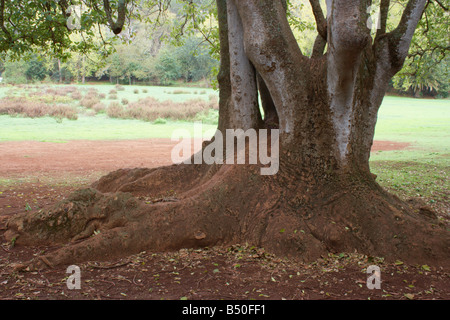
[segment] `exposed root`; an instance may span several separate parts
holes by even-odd
[[[305,261],[311,261],[330,252],[357,252],[372,256],[382,256],[389,260],[399,259],[406,262],[430,264],[448,264],[449,232],[430,215],[425,217],[412,211],[405,203],[384,193],[372,180],[342,180],[338,182],[331,178],[320,180],[309,179],[306,173],[301,173],[302,179],[295,178],[291,173],[281,172],[279,176],[261,176],[256,166],[200,166],[175,187],[178,193],[176,201],[164,202],[139,201],[133,194],[139,194],[147,189],[147,194],[154,195],[161,193],[171,185],[165,181],[153,181],[163,179],[165,171],[170,182],[188,173],[185,166],[174,166],[151,170],[118,171],[100,180],[97,186],[104,192],[91,188],[78,191],[48,210],[14,216],[9,221],[5,237],[10,240],[14,238],[17,244],[29,245],[44,244],[62,244],[60,248],[30,262],[28,268],[45,268],[57,265],[96,260],[109,260],[148,250],[163,251],[245,242],[278,254]],[[115,187],[108,188],[106,181]]]

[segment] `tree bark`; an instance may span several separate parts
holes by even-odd
[[[239,15],[235,4],[235,0],[228,0],[227,5],[228,31],[230,66],[231,92],[231,113],[233,116],[230,125],[234,128],[246,130],[253,128],[259,128],[262,121],[258,106],[257,83],[255,69],[249,60],[244,50],[244,32],[241,19]]]

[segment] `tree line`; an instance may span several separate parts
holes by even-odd
[[[69,83],[85,83],[89,81],[109,81],[116,84],[135,84],[170,85],[176,82],[202,82],[206,85],[213,83],[214,73],[218,66],[218,61],[210,55],[208,46],[197,37],[188,37],[183,44],[178,46],[171,44],[159,44],[159,48],[152,48],[152,41],[145,41],[143,36],[128,44],[119,44],[115,46],[115,51],[102,60],[100,55],[93,53],[86,55],[74,52],[66,61],[55,57],[50,57],[37,53],[30,54],[26,58],[18,60],[12,60],[7,57],[1,61],[0,70],[4,83],[19,84],[34,82]]]
[[[188,6],[195,6],[196,14],[195,18],[190,17],[182,2],[173,2],[168,14],[157,18],[158,24],[150,23],[144,19],[134,20],[117,36],[106,28],[92,33],[88,37],[77,34],[71,35],[71,41],[78,46],[73,46],[62,55],[51,54],[39,48],[16,59],[14,49],[12,53],[4,52],[0,54],[0,73],[4,82],[19,84],[33,82],[74,83],[84,83],[88,81],[109,81],[116,84],[131,84],[168,85],[178,82],[188,83],[202,81],[204,85],[215,85],[219,65],[218,44],[217,13],[209,0],[196,0]],[[450,47],[447,35],[450,31],[450,26],[447,22],[449,9],[440,2],[429,1],[424,11],[424,18],[420,21],[412,41],[410,52],[401,71],[394,76],[389,85],[391,93],[404,94],[418,97],[431,96],[442,98],[448,97],[450,92],[449,75],[450,59],[447,54]],[[289,0],[288,5],[288,17],[300,46],[306,52],[310,52],[315,40],[314,14],[302,0]],[[402,1],[393,1],[391,5],[392,12],[386,28],[391,28],[396,24],[403,7]],[[155,13],[148,13],[149,17],[155,20]],[[374,24],[378,17],[374,14]],[[179,30],[175,35],[172,30]]]

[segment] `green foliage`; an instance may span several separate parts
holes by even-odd
[[[48,71],[42,59],[35,55],[29,55],[26,59],[20,60],[15,61],[8,58],[3,62],[4,70],[2,76],[6,83],[21,84],[36,81],[41,81],[45,79],[48,74]]]
[[[44,51],[48,54],[52,54],[64,59],[68,57],[70,52],[84,52],[98,48],[93,40],[96,36],[94,27],[106,23],[106,14],[102,11],[96,9],[102,6],[100,0],[89,1],[90,6],[86,6],[86,2],[77,0],[71,1],[59,1],[37,0],[35,1],[4,1],[4,6],[0,11],[3,22],[0,31],[0,52],[9,52],[12,57],[16,59],[29,52]],[[75,34],[82,35],[82,40],[76,41],[70,37]],[[73,23],[77,27],[70,27],[69,22]],[[80,8],[79,12],[75,12],[75,7]],[[112,7],[116,7],[113,0]],[[73,5],[72,9],[69,5]]]
[[[159,54],[155,65],[156,73],[161,80],[163,84],[169,84],[173,81],[181,79],[188,83],[192,81],[196,82],[204,78],[210,78],[212,74],[212,68],[217,66],[219,62],[211,57],[207,48],[204,44],[201,44],[199,38],[191,37],[182,46],[176,47],[169,46]]]
[[[416,96],[426,94],[447,97],[450,91],[449,78],[449,73],[450,61],[447,54],[450,49],[450,43],[448,37],[450,33],[450,24],[448,23],[449,9],[434,1],[430,1],[427,5],[426,9],[414,35],[408,57],[403,68],[393,79],[394,88],[402,91],[414,93]]]
[[[177,60],[173,51],[171,50],[164,50],[161,54],[157,64],[156,63],[155,70],[157,75],[160,79],[162,84],[168,85],[179,78],[181,74],[180,66]]]
[[[27,69],[25,72],[25,74],[28,79],[41,81],[44,80],[47,75],[48,74],[43,61],[39,59],[33,59],[27,62]]]
[[[23,84],[27,82],[26,76],[25,74],[27,70],[27,66],[25,60],[22,60],[18,61],[4,62],[4,71],[2,75],[2,76],[4,80],[3,81],[7,83],[19,84]]]

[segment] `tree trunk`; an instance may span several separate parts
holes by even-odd
[[[61,60],[59,59],[57,59],[58,66],[59,78],[59,82],[61,85],[62,81],[62,73],[61,64]]]
[[[85,84],[86,70],[85,62],[85,58],[83,54],[81,62],[81,70],[82,84]]]
[[[154,169],[119,170],[102,178],[89,189],[78,191],[62,202],[47,210],[10,218],[5,236],[18,244],[57,243],[73,243],[31,262],[31,266],[37,267],[95,259],[105,259],[144,250],[169,250],[187,247],[211,246],[245,241],[284,256],[310,261],[330,252],[355,252],[413,263],[448,264],[449,233],[439,222],[414,211],[406,204],[383,190],[370,174],[369,160],[377,116],[389,79],[399,70],[406,56],[412,34],[426,1],[410,0],[402,18],[403,24],[390,34],[378,34],[374,44],[364,23],[368,18],[364,1],[328,1],[327,27],[321,29],[321,38],[311,58],[304,56],[298,46],[288,23],[283,1],[261,0],[217,0],[221,49],[221,69],[219,75],[220,97],[218,130],[279,128],[280,138],[279,169],[278,174],[265,176],[260,174],[261,165],[202,164],[196,165],[180,164]],[[265,115],[263,122],[257,102],[258,89],[262,98]],[[261,135],[259,143],[271,144],[277,135],[269,135],[266,142]],[[316,1],[312,1],[316,17],[323,22]],[[329,50],[323,55],[325,36]]]

